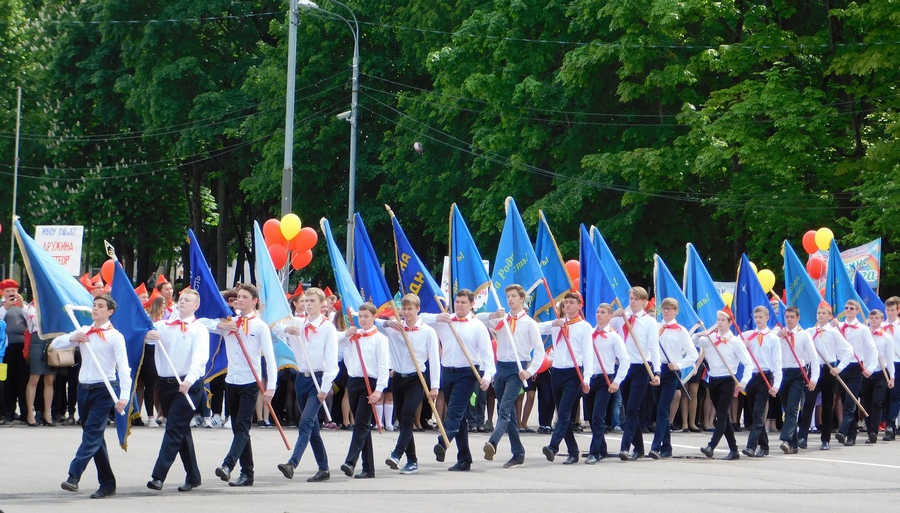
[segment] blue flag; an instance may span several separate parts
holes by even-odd
[[[364,301],[361,296],[352,279],[346,263],[333,238],[330,225],[327,219],[321,218],[320,225],[326,237],[327,248],[341,301],[347,327],[352,325],[352,316],[356,314]]]
[[[8,339],[6,335],[6,324],[4,320],[0,320],[0,362],[2,362],[6,352],[8,345]]]
[[[219,334],[209,333],[209,352],[210,358],[207,363],[206,367],[206,371],[204,375],[204,383],[207,384],[217,377],[226,373],[228,364],[227,354],[224,342],[224,338]],[[208,394],[212,392],[207,390]]]
[[[845,314],[843,309],[846,301],[853,299],[861,303],[862,311],[857,314],[862,315],[861,322],[865,323],[870,310],[856,291],[843,263],[836,241],[832,239],[830,246],[827,266],[825,292],[825,301],[831,305],[836,318],[840,321],[844,320]]]
[[[260,312],[262,319],[271,327],[282,320],[291,318],[293,314],[283,291],[280,279],[265,245],[265,240],[257,222],[254,221],[255,264],[256,283],[258,287]],[[273,343],[276,360],[276,365],[279,370],[287,368],[298,369],[293,351],[283,340],[273,334]]]
[[[769,326],[774,327],[777,316],[770,303],[768,296],[764,290],[756,274],[750,265],[750,261],[746,254],[742,254],[734,294],[733,307],[734,319],[741,331],[751,331],[755,329],[755,323],[753,319],[753,310],[758,306],[765,306],[769,312]]]
[[[883,316],[885,316],[885,305],[858,270],[857,269],[854,279],[854,286],[855,290],[861,299],[861,304],[865,306],[870,311],[874,309],[880,310]]]
[[[196,318],[219,319],[229,318],[234,314],[223,298],[212,276],[210,269],[193,232],[189,228],[188,233],[190,245],[190,287],[200,295],[200,305],[195,314]]]
[[[110,323],[124,336],[129,366],[131,370],[132,388],[129,392],[129,397],[134,398],[137,382],[136,377],[143,362],[144,350],[144,340],[148,331],[153,330],[153,325],[133,287],[130,278],[125,272],[120,263],[116,260],[110,295],[117,304],[117,308],[110,318]],[[130,416],[133,410],[137,408],[136,401],[130,399],[128,411],[121,418],[117,412],[116,429],[121,447],[127,450],[127,437],[130,432]]]
[[[441,289],[414,250],[402,229],[401,225],[390,209],[388,209],[392,220],[396,259],[401,289],[403,294],[414,294],[418,296],[421,304],[420,308],[421,312],[430,313],[438,313],[442,311],[436,297],[443,297]]]
[[[542,285],[543,277],[539,261],[536,255],[515,202],[512,197],[506,197],[506,218],[499,244],[492,275],[493,287],[503,308],[508,309],[504,291],[506,286],[517,284],[525,288],[527,296],[537,287]]]
[[[595,249],[585,226],[580,224],[580,256],[581,270],[580,274],[581,290],[584,302],[584,314],[586,319],[590,319],[591,325],[598,306],[602,303],[608,303],[612,304],[616,297],[611,281]]]
[[[787,293],[787,305],[799,307],[800,313],[800,325],[806,329],[816,325],[817,319],[816,314],[818,306],[823,299],[816,288],[814,283],[789,242],[785,240],[783,246],[785,282]]]
[[[725,304],[705,266],[701,258],[691,243],[687,243],[687,255],[684,274],[684,292],[687,299],[693,307],[705,329],[715,326],[716,320],[716,312],[724,308]]]
[[[361,296],[364,300],[372,302],[376,307],[379,314],[391,310],[393,303],[393,296],[389,289],[379,262],[360,214],[356,212],[355,216],[353,246],[353,275]]]
[[[553,305],[561,301],[566,293],[575,289],[574,285],[565,267],[564,261],[544,215],[543,211],[539,211],[539,221],[535,244],[535,252],[541,267],[541,271],[547,282],[547,287],[538,290],[531,304],[531,315],[540,322],[550,320],[555,317],[552,312]],[[546,289],[548,287],[553,297],[549,298]]]
[[[58,261],[37,244],[24,230],[17,218],[14,222],[14,233],[30,280],[39,322],[36,327],[40,338],[45,339],[71,333],[74,328],[65,310],[65,305],[76,305],[90,308],[93,304],[93,298],[85,288],[58,263]],[[75,310],[75,316],[83,326],[93,323],[89,312]]]
[[[600,260],[610,279],[617,298],[621,304],[618,306],[624,309],[629,302],[629,294],[631,286],[613,254],[606,243],[599,230],[595,226],[591,226],[591,238]]]
[[[779,296],[771,296],[777,301],[778,307],[775,318],[770,318],[769,324],[770,328],[774,328],[777,326],[785,327],[786,323],[784,317],[786,306]]]
[[[490,285],[491,281],[485,268],[480,254],[461,214],[455,203],[451,206],[450,227],[450,254],[451,298],[455,296],[457,291],[464,288],[473,291],[477,296]],[[486,306],[478,310],[494,311],[499,307],[489,294]]]
[[[659,255],[654,255],[654,288],[657,301],[657,320],[662,322],[662,312],[661,303],[664,298],[672,298],[679,302],[679,310],[676,319],[679,324],[692,331],[701,324],[699,317],[693,308],[693,304],[687,299],[663,260]]]

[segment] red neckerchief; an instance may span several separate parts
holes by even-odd
[[[307,321],[304,326],[304,335],[307,340],[311,339],[310,338],[310,331],[313,333],[318,333],[317,328],[321,327],[324,323],[327,318],[324,316],[320,315],[321,319],[317,326],[313,325],[311,321],[307,317]]]
[[[255,318],[255,314],[252,315],[239,317],[236,321],[236,325],[239,329],[243,328],[244,333],[249,335],[249,327],[250,323],[249,321]]]
[[[99,336],[102,340],[106,341],[104,333],[105,332],[112,328],[112,324],[107,328],[93,326],[86,332],[86,336],[90,336],[91,334],[95,334]]]
[[[840,330],[842,334],[846,339],[846,331],[848,328],[857,329],[860,327],[856,324],[851,324],[848,322],[844,322],[840,329]]]
[[[666,329],[678,330],[682,327],[676,323],[671,323],[673,324],[667,324],[661,327],[658,334],[660,337],[664,333]]]
[[[419,331],[418,320],[417,321],[413,326],[409,326],[409,324],[404,320],[403,330],[406,332],[414,332]]]
[[[625,340],[627,341],[628,336],[630,335],[635,338],[632,333],[633,327],[636,322],[636,319],[644,315],[643,309],[641,312],[635,313],[630,317],[626,319],[623,325],[623,330],[625,333]]]
[[[378,331],[375,329],[372,330],[367,332],[363,332],[359,331],[355,334],[350,337],[352,341],[359,343],[359,340],[363,337],[369,337],[374,335]]]
[[[468,317],[459,317],[455,315],[454,316],[451,320],[451,322],[469,322],[469,321]]]
[[[609,338],[606,333],[606,330],[595,329],[595,330],[592,335],[592,339],[596,339],[597,335],[605,339]]]
[[[815,328],[816,332],[814,336],[813,335],[813,340],[816,340],[817,337],[823,333],[827,329],[824,327],[817,327]]]
[[[717,333],[716,336],[717,340],[714,342],[714,346],[718,347],[717,346],[724,343],[727,343],[728,339],[723,337]]]
[[[505,320],[512,334],[515,332],[516,324],[517,319],[518,319],[525,315],[525,311],[521,311],[518,315],[514,317],[510,314],[506,316]],[[504,320],[505,319],[501,319],[495,327],[493,331],[499,331],[502,327]]]
[[[167,327],[168,326],[179,326],[180,324],[180,328],[182,332],[186,332],[188,331],[188,327],[190,323],[184,321],[180,319],[177,319],[170,322],[166,322]]]
[[[749,341],[756,337],[760,348],[763,344],[765,335],[762,331],[756,330],[749,335],[747,340]]]
[[[574,318],[570,320],[567,319],[564,326],[560,330],[557,336],[556,343],[557,345],[563,337],[568,338],[569,326],[578,322],[582,321],[583,319],[580,314]]]

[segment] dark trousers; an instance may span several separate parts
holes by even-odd
[[[354,416],[354,422],[350,444],[345,462],[354,468],[362,451],[362,472],[374,475],[374,459],[371,432],[373,425],[373,407],[368,401],[368,392],[365,379],[368,379],[369,385],[374,392],[377,382],[375,378],[350,377],[347,386],[347,391],[351,410]]]
[[[7,379],[4,384],[4,393],[5,410],[3,413],[11,421],[14,417],[17,405],[18,403],[19,413],[24,422],[27,410],[25,392],[30,373],[30,367],[23,355],[24,343],[14,343],[7,346],[3,362],[7,363]]]
[[[822,442],[830,442],[833,427],[834,395],[837,382],[827,366],[822,365],[819,379],[815,391],[805,391],[804,403],[801,411],[798,439],[808,439],[809,431],[815,412],[816,398],[821,392],[822,398],[822,422],[819,428]]]
[[[301,412],[301,416],[298,425],[298,437],[289,462],[296,468],[299,464],[307,445],[311,446],[319,470],[328,470],[329,466],[325,447],[320,432],[318,417],[322,404],[317,397],[318,391],[313,377],[308,377],[298,374],[295,380],[296,399]],[[315,380],[321,380],[323,372],[315,372]]]
[[[896,432],[898,415],[900,415],[900,385],[896,384],[893,388],[888,390],[889,398],[888,406],[886,409],[888,417],[887,422],[887,426],[894,426]],[[900,362],[893,363],[895,371],[894,373],[895,381],[900,377]]]
[[[520,439],[518,422],[515,411],[515,403],[523,388],[522,381],[518,376],[518,365],[514,362],[498,362],[496,374],[494,378],[494,387],[498,402],[498,420],[489,440],[493,446],[497,447],[504,433],[508,434],[512,455],[518,457],[524,457],[525,451]],[[528,362],[524,362],[523,368],[527,367]]]
[[[534,383],[536,391],[539,426],[550,427],[552,424],[555,407],[552,390],[551,381],[552,368],[544,372],[537,375]]]
[[[644,447],[640,419],[641,409],[650,378],[643,364],[631,364],[621,387],[626,414],[621,443],[621,451],[629,451],[633,444],[635,452],[639,454],[644,454]]]
[[[867,434],[871,435],[873,434],[877,436],[879,428],[887,383],[881,370],[873,373],[870,377],[863,379],[861,389],[861,403],[869,415],[866,419]]]
[[[143,385],[144,391],[144,404],[148,417],[154,417],[154,406],[158,376],[155,364],[155,345],[144,345],[144,357],[141,364],[138,378]]]
[[[227,404],[225,400],[225,384],[226,374],[221,375],[216,377],[209,382],[209,399],[211,406],[212,414],[218,414],[222,417],[223,421],[225,417],[229,415]]]
[[[781,441],[787,441],[791,447],[798,447],[798,413],[800,401],[804,394],[806,387],[806,383],[799,368],[787,368],[783,370],[782,383],[779,392],[782,406],[784,410],[784,421],[780,436]]]
[[[715,426],[714,432],[709,443],[709,447],[716,448],[724,434],[727,443],[731,451],[737,451],[738,447],[736,441],[733,427],[729,420],[729,411],[732,400],[734,396],[735,384],[731,376],[724,377],[714,377],[710,378],[709,387],[709,392],[710,398],[716,409]]]
[[[591,424],[591,429],[592,435],[589,454],[598,458],[608,456],[608,450],[605,438],[606,419],[607,407],[612,396],[609,392],[609,386],[601,373],[593,376],[590,383],[591,390],[587,396],[585,403],[592,405]],[[615,376],[611,374],[606,376],[611,383]]]
[[[849,441],[856,439],[858,429],[856,428],[857,418],[857,409],[856,402],[844,390],[843,399],[843,417],[840,425],[839,432],[845,435]],[[862,387],[863,377],[861,368],[858,363],[854,362],[847,366],[841,374],[841,377],[854,397],[858,397]]]
[[[79,385],[78,404],[79,417],[82,421],[82,440],[70,465],[68,473],[79,482],[88,464],[93,458],[98,474],[99,488],[103,490],[116,490],[116,480],[110,465],[109,457],[104,435],[109,415],[115,404],[104,383]],[[118,386],[114,381],[113,388],[118,394]]]
[[[239,461],[241,468],[241,473],[253,478],[254,466],[251,441],[249,433],[259,391],[256,382],[240,385],[226,384],[227,407],[231,415],[233,438],[231,446],[222,465],[232,470]]]
[[[575,405],[581,396],[581,384],[575,368],[558,368],[553,370],[551,377],[551,382],[554,400],[557,410],[557,422],[553,430],[549,446],[554,452],[559,452],[560,442],[565,440],[569,455],[577,458],[579,454],[578,444],[573,432],[573,423],[577,420],[574,415]]]
[[[656,427],[653,439],[651,446],[651,450],[659,452],[672,451],[671,441],[670,418],[670,409],[675,393],[678,388],[678,381],[680,378],[680,372],[671,371],[667,366],[663,366],[660,378],[660,386],[654,388],[654,394],[657,398]]]
[[[405,454],[409,463],[417,463],[417,457],[413,431],[415,423],[416,412],[424,397],[424,390],[417,375],[403,376],[395,373],[391,380],[391,389],[393,397],[395,412],[399,416],[400,426],[398,439],[392,455],[398,459]],[[423,374],[426,383],[430,383],[430,372],[426,369]]]
[[[179,392],[179,386],[175,378],[160,378],[157,383],[161,409],[166,418],[165,432],[162,441],[159,454],[151,475],[155,479],[165,481],[169,470],[175,460],[176,455],[180,455],[186,474],[185,482],[197,485],[201,484],[201,476],[195,452],[190,425],[194,412],[184,395]],[[200,403],[202,388],[202,381],[198,380],[189,388],[189,394],[195,405]]]
[[[72,367],[59,369],[54,384],[53,407],[53,415],[59,418],[66,416],[66,414],[74,419],[77,403],[78,375],[81,363],[80,352],[76,351],[75,356],[76,364]]]
[[[470,399],[478,384],[469,367],[461,368],[442,367],[441,385],[447,407],[444,420],[444,427],[450,442],[455,438],[457,442],[457,462],[473,463],[468,441],[468,430],[466,414]],[[438,443],[443,446],[444,444],[443,438],[439,436]]]
[[[757,445],[765,450],[769,450],[768,436],[765,427],[766,414],[769,401],[769,389],[759,373],[755,373],[748,383],[746,390],[747,394],[745,403],[752,408],[752,422],[747,443],[747,448],[754,451]],[[770,371],[765,371],[765,377],[771,385],[773,378],[773,373]]]

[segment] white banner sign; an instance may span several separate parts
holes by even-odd
[[[36,226],[35,241],[64,267],[69,274],[76,276],[81,275],[81,259],[84,227],[79,225],[75,226]]]

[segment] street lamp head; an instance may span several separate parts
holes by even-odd
[[[314,10],[318,10],[319,6],[315,3],[309,0],[297,0],[297,4],[299,8]]]

